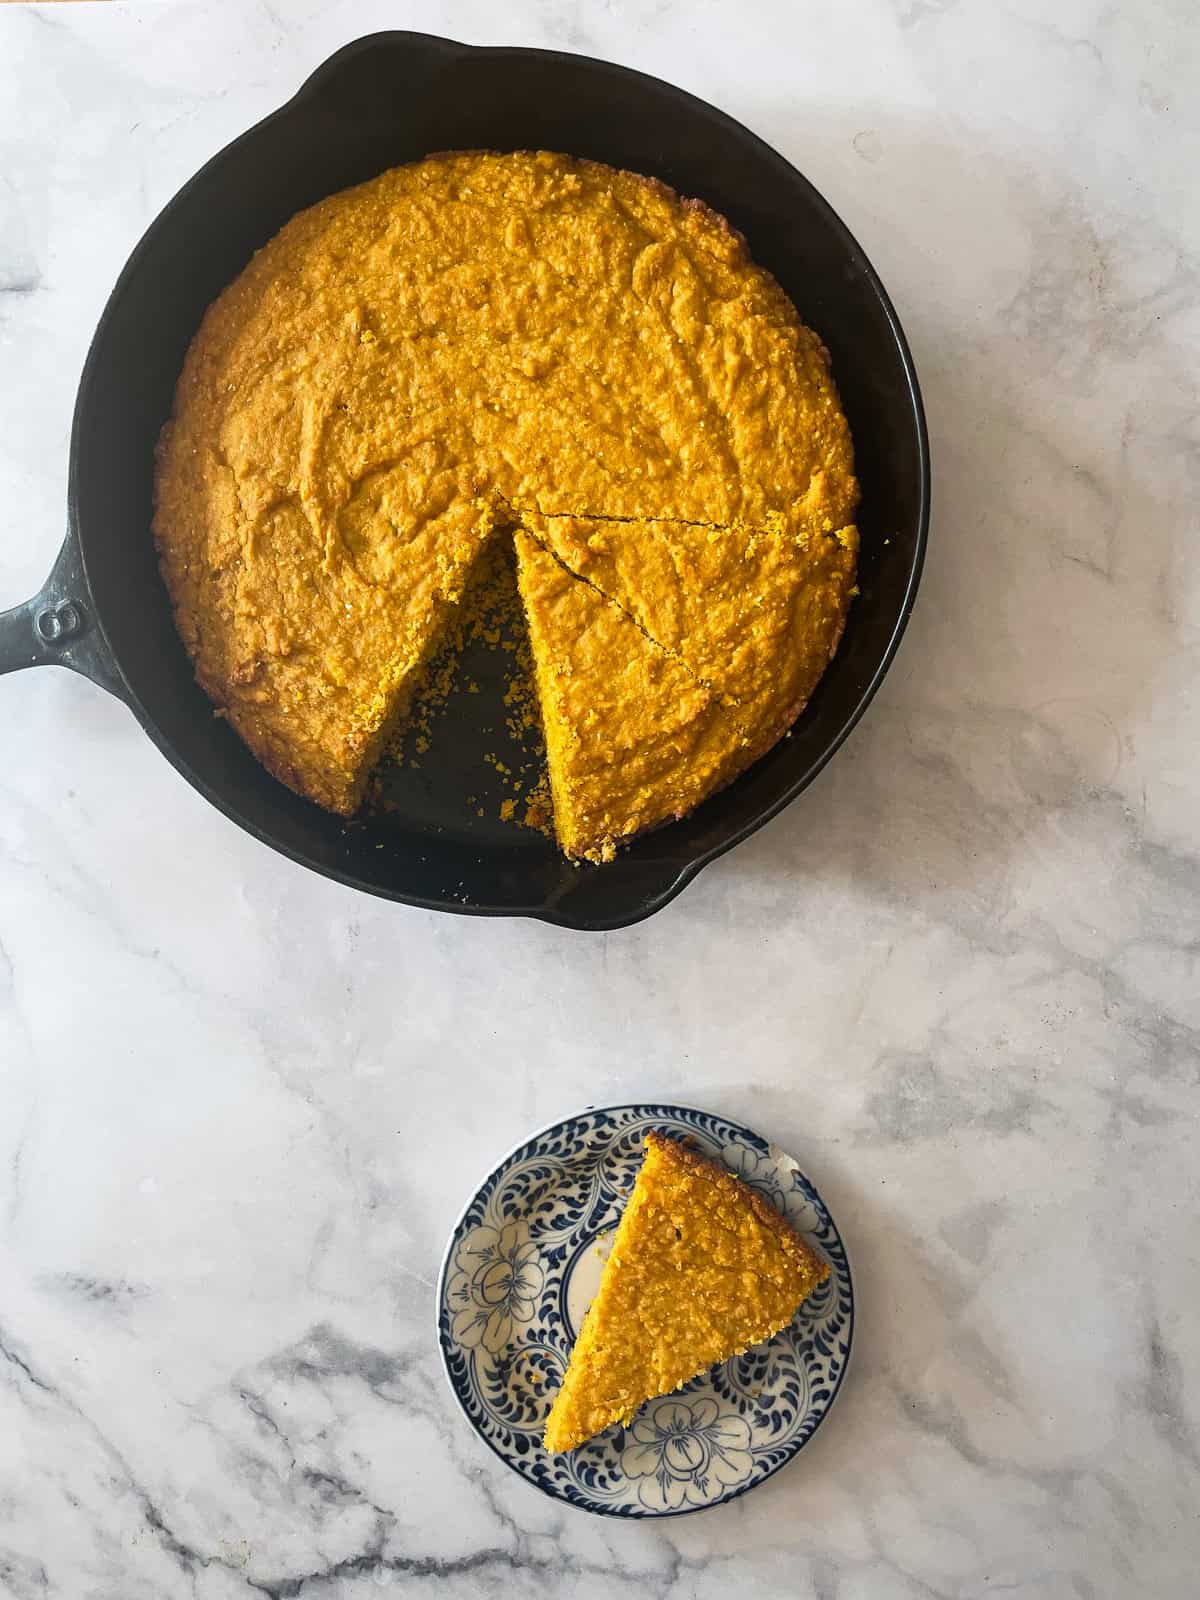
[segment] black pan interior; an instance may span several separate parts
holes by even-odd
[[[528,50],[478,50],[409,33],[360,39],[318,70],[293,101],[214,158],[162,213],[131,258],[99,326],[80,389],[72,448],[70,508],[99,617],[143,723],[170,759],[214,802],[257,836],[315,869],[374,893],[446,909],[535,915],[579,927],[621,926],[658,908],[705,862],[762,822],[809,780],[852,726],[886,666],[911,608],[924,546],[928,488],[925,436],[915,378],[892,310],[861,251],[822,199],[783,159],[722,113],[656,80],[585,58]],[[150,538],[153,449],[188,344],[208,303],[291,214],[329,193],[441,148],[558,149],[658,176],[684,194],[699,196],[732,220],[828,344],[855,440],[863,490],[861,591],[840,651],[791,738],[692,817],[638,841],[611,866],[568,867],[549,840],[500,821],[492,794],[481,808],[464,805],[463,751],[430,766],[410,805],[348,826],[289,793],[261,769],[197,689],[165,603]]]

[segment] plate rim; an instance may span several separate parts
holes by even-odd
[[[598,1504],[584,1505],[523,1474],[481,1429],[468,1411],[451,1375],[448,1354],[448,1337],[444,1337],[441,1325],[447,1274],[463,1223],[481,1190],[497,1178],[520,1151],[532,1142],[585,1116],[627,1111],[688,1112],[720,1121],[771,1146],[772,1142],[743,1122],[729,1115],[676,1101],[635,1100],[585,1106],[531,1130],[511,1146],[483,1175],[458,1211],[449,1231],[436,1282],[433,1311],[434,1329],[443,1377],[456,1405],[475,1436],[523,1483],[555,1502],[581,1514],[604,1516],[623,1523],[693,1515],[717,1510],[756,1489],[792,1463],[816,1437],[839,1398],[851,1366],[855,1344],[856,1311],[853,1272],[844,1236],[819,1190],[798,1162],[795,1167],[832,1222],[843,1255],[849,1302],[845,1358],[829,1399],[808,1435],[762,1477],[732,1489],[708,1504],[663,1510],[624,1511]]]

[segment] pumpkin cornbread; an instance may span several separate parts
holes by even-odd
[[[687,813],[749,763],[754,756],[737,722],[679,660],[647,637],[621,609],[571,573],[527,533],[516,532],[519,587],[529,631],[543,724],[557,835],[567,855],[594,861],[611,861],[623,840]]]
[[[645,1138],[646,1156],[615,1236],[598,1291],[584,1319],[544,1431],[544,1446],[553,1453],[572,1449],[616,1421],[628,1422],[645,1400],[673,1391],[707,1368],[772,1336],[790,1322],[801,1302],[829,1276],[829,1266],[764,1198],[714,1161],[664,1135],[651,1131]]]
[[[672,652],[736,714],[756,752],[770,747],[796,719],[836,649],[844,625],[856,568],[858,540],[854,526],[831,531],[820,527],[758,530],[670,521],[601,521],[576,517],[524,515],[525,526],[571,570],[625,610],[649,636]]]
[[[648,179],[555,154],[454,152],[393,170],[296,215],[211,306],[188,353],[158,453],[154,526],[162,570],[198,680],[248,745],[283,782],[329,809],[350,814],[388,735],[398,722],[488,540],[544,512],[633,520],[634,537],[677,551],[690,544],[683,523],[725,529],[724,556],[676,562],[670,606],[608,572],[585,573],[646,630],[608,628],[640,652],[646,633],[673,652],[689,729],[710,682],[740,717],[740,759],[714,755],[712,737],[691,741],[699,765],[685,783],[678,725],[658,796],[650,768],[637,806],[619,796],[595,813],[649,826],[688,809],[777,739],[801,707],[839,635],[853,578],[853,517],[858,495],[850,438],[821,342],[721,217]],[[726,683],[707,669],[747,617],[755,618]],[[641,747],[665,725],[658,710],[639,728],[629,739]],[[679,619],[668,643],[653,631],[673,606]],[[636,694],[647,677],[639,668],[622,680]],[[578,692],[555,715],[589,702]],[[704,593],[723,597],[710,619]],[[568,853],[573,827],[558,820]]]

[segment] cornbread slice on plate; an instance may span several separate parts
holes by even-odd
[[[611,860],[621,841],[685,814],[738,773],[752,757],[739,724],[677,659],[647,637],[629,616],[590,585],[578,579],[538,542],[520,529],[515,534],[519,587],[528,626],[543,724],[557,838],[568,856],[595,861]]]
[[[831,1273],[827,1264],[764,1198],[720,1165],[664,1134],[649,1132],[642,1167],[615,1236],[598,1292],[586,1315],[545,1428],[544,1445],[551,1452],[569,1451],[617,1421],[628,1423],[644,1401],[675,1390],[712,1365],[740,1353],[786,1327],[802,1302]]]
[[[522,514],[525,526],[568,567],[629,613],[649,637],[674,654],[735,713],[756,755],[771,747],[800,714],[840,642],[853,588],[859,547],[854,526],[831,528],[827,517],[799,530],[773,525],[761,530],[667,520],[623,520]]]

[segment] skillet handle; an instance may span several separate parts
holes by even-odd
[[[83,568],[75,531],[69,530],[50,575],[40,592],[27,602],[0,613],[0,673],[53,663],[79,672],[123,700],[129,696],[110,649],[98,625],[92,596]]]

